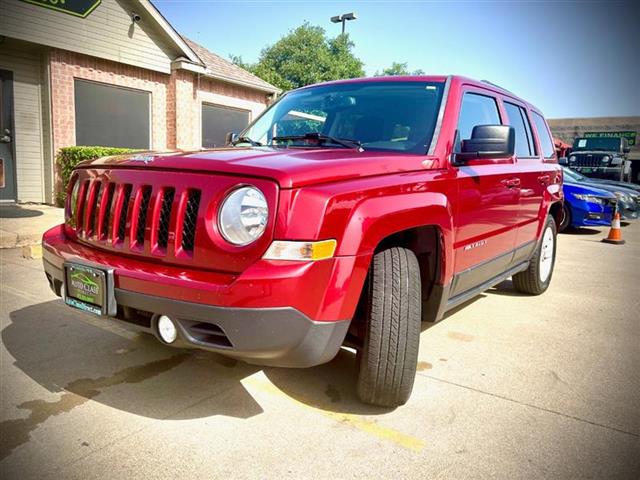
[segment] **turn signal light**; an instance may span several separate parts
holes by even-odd
[[[289,241],[274,241],[264,255],[263,259],[278,260],[316,261],[333,257],[337,244],[335,239],[313,242]]]

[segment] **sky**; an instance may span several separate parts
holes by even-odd
[[[241,55],[244,61],[256,62],[261,50],[304,22],[322,26],[330,37],[339,35],[341,26],[328,21],[331,16],[353,11],[359,18],[346,24],[347,31],[355,45],[353,53],[364,62],[367,76],[396,62],[407,62],[410,69],[421,69],[428,74],[457,74],[498,84],[540,108],[548,118],[623,116],[640,116],[640,2],[614,1],[463,2],[397,1],[272,1],[250,0],[227,1],[213,0],[153,0],[154,4],[179,32],[227,59],[230,54]]]

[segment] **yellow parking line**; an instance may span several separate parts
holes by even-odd
[[[425,441],[378,424],[361,416],[350,414],[333,412],[320,409],[299,401],[287,395],[270,383],[253,377],[243,379],[242,383],[263,392],[288,399],[299,406],[309,410],[317,412],[342,424],[358,429],[381,439],[389,441],[397,445],[410,450],[418,452],[422,450],[425,446]]]

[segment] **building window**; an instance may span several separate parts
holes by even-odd
[[[150,148],[150,108],[151,94],[148,92],[119,87],[76,79],[74,83],[75,103],[75,119],[76,145],[118,147],[145,149]]]
[[[239,133],[248,125],[250,113],[249,111],[235,109],[202,103],[202,146],[206,148],[220,147],[225,145],[225,141],[226,133],[231,132]]]

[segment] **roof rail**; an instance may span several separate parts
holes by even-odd
[[[514,93],[507,89],[495,83],[491,82],[487,80],[481,80],[481,82],[495,87],[499,88],[504,91],[511,93],[512,95],[516,95]]]

